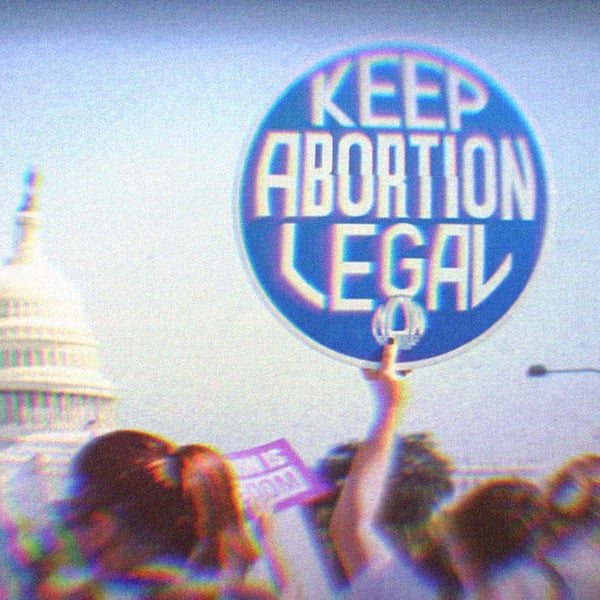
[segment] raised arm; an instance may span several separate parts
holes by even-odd
[[[407,387],[394,370],[396,347],[394,343],[384,345],[380,367],[374,371],[365,371],[366,378],[371,381],[375,398],[375,416],[367,439],[359,446],[332,516],[330,531],[336,550],[348,577],[352,581],[363,568],[389,555],[377,527],[377,515],[384,495],[394,447],[396,429],[400,415],[407,401]]]

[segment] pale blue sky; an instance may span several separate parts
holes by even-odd
[[[13,214],[20,201],[23,172],[32,162],[44,171],[41,204],[44,214],[43,241],[47,256],[81,289],[91,323],[102,345],[103,372],[119,387],[121,425],[152,430],[181,442],[200,440],[233,451],[285,437],[310,464],[341,440],[363,436],[371,415],[370,397],[357,369],[336,361],[303,344],[271,315],[254,290],[239,255],[234,227],[237,175],[249,138],[274,100],[295,79],[314,64],[342,50],[376,41],[418,39],[472,59],[512,92],[527,111],[545,145],[557,191],[555,221],[547,253],[521,304],[494,334],[462,355],[412,373],[413,398],[403,429],[431,432],[457,464],[536,464],[546,469],[582,450],[600,451],[600,408],[597,375],[557,376],[532,381],[524,376],[527,365],[539,361],[551,367],[600,366],[600,344],[598,340],[600,235],[598,106],[600,102],[599,43],[600,9],[595,2],[463,3],[453,9],[440,2],[312,2],[293,4],[257,1],[210,3],[85,3],[63,2],[0,4],[0,248],[5,257],[11,253]]]

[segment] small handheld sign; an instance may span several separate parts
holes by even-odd
[[[550,185],[541,149],[529,122],[507,92],[483,70],[441,49],[413,43],[392,43],[379,46],[355,49],[322,62],[291,84],[269,109],[249,145],[240,176],[238,226],[246,260],[255,283],[272,310],[299,336],[329,355],[361,367],[373,367],[379,360],[381,342],[395,336],[401,349],[401,365],[411,368],[449,358],[490,333],[510,312],[528,284],[539,260],[550,215]]]
[[[330,487],[317,476],[302,460],[287,441],[282,438],[257,447],[228,454],[239,481],[241,498],[251,513],[253,504],[261,506],[271,506],[275,512],[308,502],[330,491]]]

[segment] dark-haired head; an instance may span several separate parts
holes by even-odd
[[[460,546],[461,551],[480,579],[485,579],[495,570],[514,560],[532,556],[536,550],[545,520],[545,513],[539,488],[533,483],[523,479],[513,478],[487,482],[471,490],[460,500],[450,514],[449,524],[452,536]]]
[[[154,557],[167,556],[186,561],[192,557],[195,565],[203,570],[221,570],[226,559],[223,540],[226,531],[238,534],[244,557],[250,560],[256,556],[251,551],[252,545],[245,535],[242,511],[237,494],[236,480],[227,460],[218,452],[207,446],[197,445],[178,447],[162,438],[140,431],[120,430],[97,437],[83,447],[73,461],[71,476],[71,498],[64,503],[66,524],[76,527],[92,516],[102,514],[110,518],[120,534],[120,540],[126,537],[129,543],[139,543]]]

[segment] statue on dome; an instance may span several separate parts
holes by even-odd
[[[38,210],[38,194],[42,178],[41,174],[37,172],[34,168],[31,168],[26,171],[24,178],[25,191],[23,197],[23,201],[21,207],[19,208],[19,212],[29,212]]]

